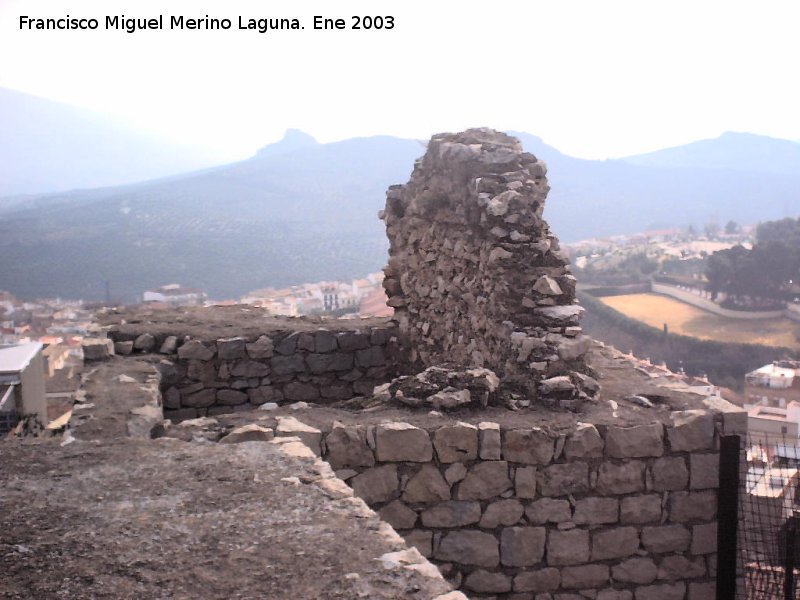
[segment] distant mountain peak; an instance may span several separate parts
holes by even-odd
[[[278,154],[283,154],[297,150],[318,145],[318,143],[314,137],[298,129],[292,128],[288,128],[284,134],[283,138],[279,141],[268,145],[258,150],[256,157],[261,158],[268,156],[274,156]]]

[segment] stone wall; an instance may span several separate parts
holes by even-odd
[[[542,217],[548,187],[545,164],[523,150],[516,138],[488,129],[473,129],[457,134],[434,135],[406,185],[392,186],[387,193],[386,207],[382,214],[390,243],[390,256],[383,282],[402,334],[407,336],[413,359],[423,367],[446,363],[493,369],[504,383],[519,387],[532,399],[554,396],[560,399],[586,398],[581,379],[573,374],[584,371],[582,357],[590,343],[577,324],[582,308],[575,303],[575,279],[570,272],[567,259]],[[546,385],[539,382],[556,377],[561,379]]]
[[[331,331],[323,328],[296,330],[289,329],[275,333],[208,340],[180,338],[173,335],[109,331],[117,354],[154,353],[164,355],[158,366],[161,372],[164,413],[166,418],[183,419],[248,409],[269,402],[278,403],[304,401],[325,404],[371,394],[375,386],[396,377],[402,363],[402,354],[394,326],[388,323],[384,325]]]
[[[438,566],[451,581],[474,598],[577,600],[582,597],[607,600],[714,599],[716,558],[716,489],[718,485],[718,435],[724,428],[746,428],[745,420],[723,422],[723,414],[701,410],[673,411],[666,423],[654,422],[628,427],[578,423],[572,431],[557,434],[534,427],[510,429],[488,421],[473,425],[456,421],[428,430],[397,421],[371,426],[335,424],[329,433],[299,428],[300,434],[373,509]]]

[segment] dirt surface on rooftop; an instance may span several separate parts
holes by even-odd
[[[269,315],[267,310],[246,305],[198,307],[183,307],[167,309],[150,309],[143,307],[110,310],[96,314],[96,321],[103,326],[112,327],[123,334],[138,335],[146,332],[156,336],[174,335],[178,337],[186,336],[207,341],[240,336],[254,339],[261,335],[281,337],[295,331],[313,331],[322,328],[334,331],[352,330],[358,328],[385,326],[389,320],[384,318],[344,319],[317,317],[278,317]]]

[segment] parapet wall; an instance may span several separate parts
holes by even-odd
[[[383,281],[402,334],[407,337],[413,359],[424,368],[447,362],[469,367],[486,367],[496,372],[503,382],[517,387],[533,400],[555,395],[558,399],[587,398],[579,376],[590,340],[582,334],[577,320],[583,309],[575,303],[575,280],[557,240],[542,217],[548,187],[545,164],[523,150],[516,138],[488,129],[473,129],[460,133],[433,136],[407,184],[390,187],[383,215],[391,252]],[[558,376],[562,378],[549,385],[540,385],[543,380]]]
[[[147,326],[111,327],[109,334],[117,354],[154,353],[164,355],[158,367],[161,372],[164,413],[166,418],[181,419],[220,414],[249,408],[269,402],[277,403],[303,401],[325,404],[371,394],[375,386],[391,379],[402,369],[402,353],[394,325],[389,322],[360,325],[358,321],[338,322],[333,330],[321,325],[312,327],[286,319],[281,330],[209,340],[209,335],[198,338],[166,332],[150,333]]]
[[[723,414],[702,410],[673,411],[666,423],[656,422],[628,427],[577,423],[573,430],[556,434],[537,427],[509,428],[487,421],[476,425],[452,421],[435,428],[423,429],[398,421],[371,426],[337,425],[326,435],[310,433],[306,438],[369,505],[473,598],[491,597],[527,600],[546,593],[565,600],[575,598],[709,600],[715,597],[718,464],[718,437],[723,425]]]

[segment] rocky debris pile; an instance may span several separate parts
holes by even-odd
[[[494,398],[500,383],[499,379],[493,371],[485,368],[462,369],[445,366],[432,366],[414,376],[401,376],[386,384],[376,387],[373,395],[374,399],[384,402],[394,401],[405,406],[431,408],[437,410],[448,410],[471,407],[476,408],[486,407]]]
[[[383,214],[390,243],[390,256],[383,283],[401,330],[412,350],[412,360],[425,367],[448,362],[470,367],[488,367],[499,375],[503,383],[522,390],[536,402],[556,392],[557,400],[565,395],[572,405],[590,397],[592,390],[571,373],[586,373],[583,357],[591,342],[577,324],[583,309],[575,300],[576,281],[569,268],[568,260],[542,217],[548,187],[545,164],[523,150],[517,139],[490,129],[472,129],[461,133],[435,135],[429,142],[426,154],[418,160],[408,184],[389,187]]]

